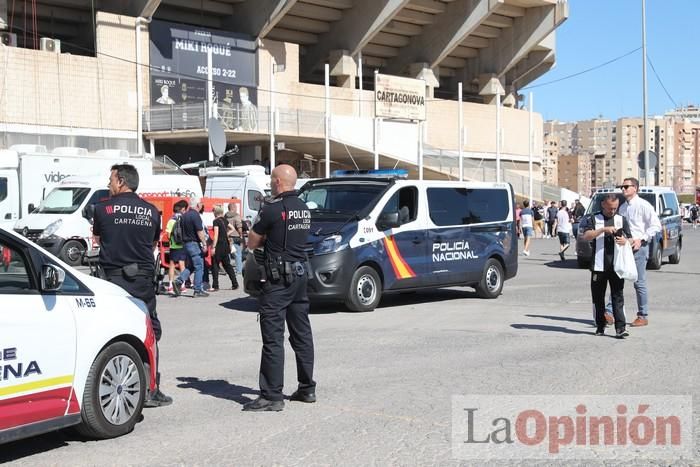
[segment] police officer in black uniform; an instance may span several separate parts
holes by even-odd
[[[310,229],[310,211],[294,189],[297,177],[294,168],[288,165],[279,165],[271,173],[272,200],[261,209],[258,220],[249,232],[248,247],[252,250],[264,245],[266,278],[259,301],[260,326],[263,344],[259,380],[261,397],[244,405],[243,411],[281,411],[284,406],[282,389],[284,381],[284,334],[286,321],[290,335],[289,340],[296,356],[298,388],[291,396],[291,400],[312,403],[316,401],[315,388],[317,383],[313,380],[314,348],[311,326],[308,317],[309,303],[307,293],[307,283],[308,265],[304,249]]]
[[[139,184],[139,176],[134,166],[127,164],[112,165],[109,183],[110,199],[97,205],[95,209],[93,221],[93,232],[96,240],[100,245],[99,262],[105,279],[121,287],[133,296],[144,301],[149,312],[156,341],[161,339],[161,325],[156,312],[156,298],[154,285],[155,271],[154,248],[160,237],[161,216],[156,207],[140,198],[135,192]],[[148,407],[156,407],[172,404],[172,399],[157,389],[144,404]],[[156,381],[159,385],[160,373]]]

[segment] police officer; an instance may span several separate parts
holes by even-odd
[[[296,355],[298,389],[291,395],[291,400],[312,403],[316,401],[315,388],[317,383],[313,380],[314,348],[311,326],[308,317],[307,277],[308,265],[304,249],[310,229],[310,211],[294,189],[297,177],[294,168],[288,165],[279,165],[271,173],[272,200],[261,209],[258,220],[249,232],[248,247],[252,250],[264,245],[266,278],[259,301],[260,326],[263,344],[259,380],[261,397],[244,405],[243,411],[281,411],[284,407],[283,395],[284,371],[284,341],[285,319],[290,333],[289,341]]]
[[[96,206],[93,221],[93,232],[96,240],[100,246],[99,260],[105,279],[121,287],[133,296],[146,303],[157,342],[161,336],[161,325],[156,312],[156,300],[154,284],[155,272],[154,248],[159,240],[161,220],[159,211],[151,204],[141,199],[135,192],[139,184],[139,176],[134,166],[127,164],[119,164],[111,167],[109,183],[110,199]],[[163,394],[158,387],[145,404],[148,408],[172,404],[172,398]],[[160,373],[156,382],[159,384]]]

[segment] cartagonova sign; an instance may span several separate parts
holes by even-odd
[[[452,397],[452,455],[458,459],[545,459],[559,462],[564,459],[622,459],[626,461],[657,459],[691,459],[694,453],[693,412],[692,396],[675,395],[620,395],[612,396],[568,395],[564,396],[469,395]]]
[[[380,74],[375,74],[375,116],[382,118],[416,120],[426,120],[426,85],[424,80]]]

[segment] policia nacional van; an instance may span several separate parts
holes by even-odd
[[[309,296],[312,301],[342,301],[351,311],[370,311],[377,307],[383,293],[452,286],[474,286],[481,298],[496,298],[501,292],[504,281],[515,276],[517,271],[517,237],[514,219],[514,196],[510,184],[404,180],[405,171],[370,171],[360,176],[353,172],[336,171],[333,178],[310,181],[301,188],[299,196],[311,210],[312,224],[307,249],[312,271],[309,287]]]

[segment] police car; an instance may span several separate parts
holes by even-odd
[[[649,243],[649,257],[646,269],[657,270],[661,268],[663,258],[668,257],[669,263],[676,264],[680,263],[683,240],[682,231],[682,222],[680,208],[676,193],[670,187],[639,187],[638,196],[648,202],[654,207],[662,225],[662,230]],[[583,239],[583,233],[580,229],[576,241],[576,247],[577,261],[579,268],[589,268],[592,254],[591,244]],[[615,189],[600,189],[594,194],[585,214],[588,216],[600,211],[603,194],[614,192],[618,195],[620,207],[625,201],[620,189]]]
[[[517,237],[514,219],[514,196],[511,186],[505,183],[490,183],[405,180],[406,171],[363,171],[364,173],[336,171],[332,178],[309,181],[302,188],[299,195],[311,211],[311,231],[307,247],[312,273],[308,290],[311,301],[342,301],[351,311],[371,311],[378,305],[383,293],[452,286],[474,286],[479,296],[493,299],[500,295],[504,282],[517,274]],[[244,283],[249,291],[250,276],[246,274]],[[246,273],[254,268],[247,267],[255,261],[251,259],[246,264]]]
[[[156,341],[145,305],[115,285],[78,272],[49,253],[15,233],[0,229],[0,296],[3,304],[0,319],[0,444],[74,425],[85,435],[96,438],[116,437],[130,432],[139,418],[147,395],[156,388]]]

